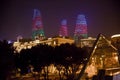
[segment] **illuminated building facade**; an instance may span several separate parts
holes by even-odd
[[[33,20],[33,30],[32,35],[33,39],[36,39],[43,40],[45,37],[43,29],[43,26],[40,12],[38,9],[34,9]]]
[[[85,15],[78,15],[77,19],[76,24],[74,35],[75,43],[78,44],[79,44],[81,38],[82,39],[87,38],[87,32],[88,34],[87,29],[87,23],[85,17]]]
[[[95,43],[96,38],[88,37],[89,38],[81,39],[80,42],[80,47],[86,47],[84,46],[89,47],[93,47],[94,41]]]
[[[110,41],[110,40],[107,39],[104,35],[100,34],[100,36],[99,34],[95,42],[93,47],[92,48],[92,52],[91,50],[90,55],[87,59],[87,61],[88,62],[84,63],[88,65],[84,65],[82,70],[85,70],[85,73],[89,74],[88,75],[88,77],[93,77],[91,76],[97,75],[97,72],[99,75],[98,71],[101,70],[105,70],[105,75],[111,75],[120,74],[118,73],[119,71],[117,70],[120,70],[119,68],[120,64],[119,65],[119,60],[118,53],[119,55],[117,48],[112,45]]]
[[[64,36],[68,36],[67,24],[67,20],[63,19],[65,20],[62,20],[61,25],[59,32],[59,36],[66,37]]]
[[[114,34],[116,35],[112,35],[111,38],[111,42],[119,51],[120,49],[120,34]]]
[[[22,42],[18,41],[14,42],[13,45],[17,52],[19,52],[23,49],[30,49],[35,46],[40,44],[44,44],[42,45],[46,44],[52,46],[60,46],[62,44],[67,44],[65,43],[73,44],[74,42],[74,40],[72,39],[70,39],[57,37],[55,38],[49,38],[46,40],[42,40],[42,41],[37,39],[33,41],[26,42]]]

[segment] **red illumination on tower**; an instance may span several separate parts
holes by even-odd
[[[43,26],[40,12],[38,9],[34,9],[33,20],[33,35],[32,35],[35,40],[36,38],[41,40],[44,39],[45,36],[44,35]]]
[[[84,15],[78,15],[76,24],[74,36],[81,36],[81,38],[87,38],[87,25],[86,20]]]
[[[63,36],[62,37],[68,36],[67,25],[67,20],[63,19],[65,20],[62,20],[61,25],[59,32],[59,36]]]
[[[87,25],[85,17],[85,15],[78,15],[76,23],[75,31],[74,34],[75,42],[79,43],[80,39],[87,38],[87,32],[88,34],[87,29]]]

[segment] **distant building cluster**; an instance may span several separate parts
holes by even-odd
[[[83,39],[87,39],[88,37],[87,24],[86,20],[85,15],[81,14],[80,13],[77,17],[75,29],[74,34],[74,39],[73,37],[75,44],[79,46],[80,44],[80,40]],[[40,11],[38,9],[34,9],[33,20],[33,39],[35,39],[44,40],[45,38],[43,26],[42,22],[41,15]],[[68,35],[67,20],[65,19],[64,18],[61,22],[61,26],[59,30],[59,36],[62,37],[66,37],[70,36]]]
[[[42,28],[44,28],[42,22],[41,14],[39,10],[38,9],[34,9],[33,20],[33,32],[32,33],[33,39],[37,39],[41,40],[45,39],[44,29]],[[87,32],[88,34],[87,29],[87,24],[86,20],[85,15],[81,14],[79,14],[77,18],[76,23],[74,34],[74,38],[77,43],[78,41],[78,40],[83,38],[87,38]],[[64,18],[61,22],[61,26],[59,30],[59,36],[65,37],[70,35],[68,35],[67,20],[65,19]]]
[[[18,36],[17,39],[17,40],[18,41],[14,42],[14,46],[18,52],[22,50],[22,49],[31,48],[33,46],[35,46],[39,44],[46,44],[54,46],[66,43],[75,44],[80,47],[87,46],[92,46],[92,45],[95,40],[95,39],[90,38],[90,36],[88,39],[87,24],[86,20],[85,15],[81,15],[81,14],[77,16],[76,24],[75,28],[74,35],[73,39],[67,38],[65,37],[69,37],[68,32],[67,24],[67,20],[65,19],[64,18],[61,22],[61,27],[59,29],[58,37],[54,38],[48,38],[48,39],[46,38],[44,33],[44,29],[43,25],[40,11],[38,9],[34,9],[33,20],[32,27],[33,25],[32,32],[32,41],[26,42],[21,42],[20,39],[23,39],[22,36]]]
[[[59,45],[67,43],[72,44],[74,43],[74,40],[73,39],[69,39],[57,37],[55,38],[49,38],[45,40],[42,40],[42,41],[38,39],[32,41],[24,42],[19,41],[19,40],[15,42],[14,43],[13,45],[17,52],[19,52],[23,49],[31,49],[31,48],[40,44],[41,44],[45,45],[43,44],[48,45],[55,47],[53,46],[59,46]]]

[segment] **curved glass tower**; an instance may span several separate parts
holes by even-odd
[[[67,24],[67,20],[65,19],[64,18],[61,22],[61,26],[59,32],[59,36],[66,37],[64,36],[68,36]]]
[[[43,24],[42,23],[40,11],[38,9],[34,9],[33,20],[33,30],[32,35],[33,39],[36,39],[43,40],[45,37],[43,28]]]
[[[88,38],[87,37],[87,32],[88,34],[87,29],[87,24],[86,20],[85,15],[80,15],[82,14],[78,15],[77,19],[76,24],[74,35],[75,42],[78,43],[79,43],[80,39]]]

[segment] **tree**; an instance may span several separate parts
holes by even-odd
[[[14,68],[14,60],[13,53],[14,55],[14,50],[11,44],[7,44],[9,43],[5,40],[4,41],[0,41],[0,74],[1,72],[0,76],[0,80],[8,80],[6,79],[10,77],[10,73]]]

